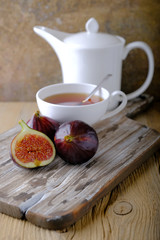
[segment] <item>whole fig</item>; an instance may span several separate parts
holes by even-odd
[[[57,154],[64,160],[69,163],[74,164],[78,164],[86,162],[94,156],[97,150],[98,146],[99,143],[97,134],[95,130],[90,126],[84,122],[75,120],[77,121],[75,121],[67,122],[62,124],[56,132],[55,134],[54,141],[56,149]]]
[[[57,121],[45,116],[42,116],[39,111],[36,111],[32,116],[30,120],[27,123],[27,125],[31,128],[35,130],[37,130],[45,134],[53,141],[54,141],[54,136],[56,131],[59,127],[59,123]]]
[[[10,153],[12,160],[20,166],[22,167],[29,168],[34,168],[47,165],[53,161],[55,157],[56,153],[55,147],[53,143],[49,137],[41,132],[34,130],[27,126],[27,124],[22,120],[18,122],[20,124],[22,128],[20,132],[15,136],[11,143]]]

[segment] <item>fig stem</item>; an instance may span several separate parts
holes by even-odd
[[[38,109],[35,114],[38,118],[40,115],[40,111]]]
[[[20,120],[19,123],[23,131],[30,129],[29,128],[27,124],[22,120]]]
[[[69,135],[67,135],[64,137],[66,142],[68,142],[68,143],[73,141],[73,137]]]

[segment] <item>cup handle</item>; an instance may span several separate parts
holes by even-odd
[[[127,94],[127,99],[129,100],[139,96],[141,94],[147,89],[150,84],[151,83],[154,71],[154,59],[152,51],[150,47],[145,43],[140,41],[136,41],[136,42],[129,43],[129,44],[125,46],[124,51],[123,60],[127,57],[128,53],[133,49],[138,48],[144,50],[145,54],[146,53],[148,60],[148,72],[147,77],[145,81],[140,88],[133,92],[129,94]]]
[[[102,120],[107,119],[105,118],[109,118],[115,115],[124,109],[127,103],[127,98],[126,94],[119,90],[117,90],[115,91],[110,94],[109,103],[109,104],[113,102],[111,101],[121,101],[120,105],[118,106],[113,110],[106,113],[101,119]]]

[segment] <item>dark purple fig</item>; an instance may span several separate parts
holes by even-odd
[[[53,161],[55,157],[56,153],[56,151],[53,143],[49,137],[41,132],[34,130],[27,126],[27,124],[22,120],[18,123],[21,125],[22,129],[14,138],[11,143],[10,155],[11,155],[12,160],[20,166],[27,168],[34,168],[47,165]]]
[[[45,134],[53,141],[54,141],[54,136],[56,131],[59,127],[59,123],[57,121],[45,116],[42,116],[39,111],[38,111],[34,113],[31,118],[27,123],[28,126],[33,129],[41,132]]]
[[[78,164],[86,162],[94,156],[97,150],[98,146],[98,137],[96,132],[92,127],[85,123],[81,121],[77,121],[66,122],[68,123],[63,123],[56,132],[55,134],[54,141],[56,147],[56,151],[59,156],[65,161],[72,164]]]

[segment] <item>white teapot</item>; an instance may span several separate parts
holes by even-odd
[[[99,26],[98,22],[93,18],[92,18],[87,21],[86,26],[86,32],[74,33],[74,34],[62,32],[44,27],[40,26],[36,26],[33,28],[36,33],[47,41],[52,47],[55,51],[59,59],[62,71],[63,81],[65,83],[89,83],[97,85],[108,73],[113,75],[106,82],[103,87],[104,87],[111,93],[116,90],[121,90],[121,82],[122,62],[127,56],[130,50],[137,48],[144,50],[148,58],[148,74],[146,79],[140,88],[133,92],[127,95],[128,100],[136,97],[143,93],[148,87],[151,83],[154,71],[154,61],[153,54],[150,47],[145,43],[140,41],[132,42],[125,46],[125,39],[119,36],[116,36],[104,33],[98,33]]]

